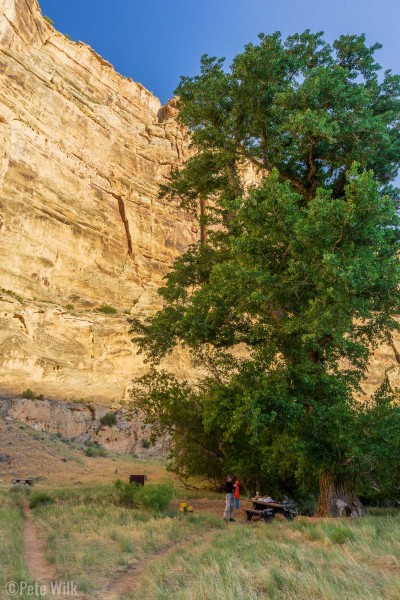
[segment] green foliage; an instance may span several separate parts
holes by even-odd
[[[43,16],[44,20],[52,26],[54,26],[54,22],[50,17],[46,16]]]
[[[35,492],[32,496],[29,503],[30,508],[33,509],[40,505],[49,504],[53,503],[54,502],[54,498],[48,494],[44,492]]]
[[[224,59],[202,56],[200,76],[182,77],[176,92],[179,97],[179,120],[191,128],[193,144],[199,152],[182,170],[175,172],[171,185],[163,188],[163,192],[183,199],[184,205],[202,198],[219,195],[221,201],[216,209],[223,212],[225,199],[241,195],[243,188],[240,176],[240,166],[245,158],[263,173],[276,167],[282,179],[289,182],[295,191],[300,192],[306,201],[314,198],[318,187],[330,189],[334,198],[343,196],[347,173],[355,160],[363,170],[373,170],[376,179],[385,185],[397,174],[400,139],[398,127],[400,77],[387,71],[379,82],[377,74],[380,68],[373,55],[381,46],[377,44],[367,48],[364,36],[343,35],[330,46],[324,41],[321,33],[311,34],[308,30],[282,40],[280,34],[260,35],[260,44],[248,44],[243,52],[235,57],[230,68],[225,70]],[[222,214],[229,218],[229,211]]]
[[[143,410],[155,436],[169,434],[172,441],[170,468],[183,478],[201,474],[214,481],[233,470],[249,488],[258,480],[270,494],[283,489],[290,493],[315,492],[319,472],[326,471],[370,489],[377,479],[394,493],[398,467],[395,432],[400,430],[400,417],[390,388],[383,403],[375,399],[363,407],[354,401],[354,394],[360,391],[371,350],[398,329],[399,293],[397,191],[389,185],[398,170],[400,153],[399,114],[400,77],[386,72],[380,83],[373,55],[378,46],[366,47],[364,36],[342,36],[330,47],[319,34],[307,32],[282,41],[280,35],[261,36],[259,45],[249,44],[226,71],[221,60],[203,56],[200,76],[182,79],[178,88],[180,121],[191,128],[196,153],[160,192],[165,197],[178,199],[185,208],[192,208],[209,234],[177,260],[160,293],[164,308],[147,321],[130,320],[135,341],[152,366],[150,373],[136,380],[132,393],[137,410]],[[159,362],[179,344],[187,348],[202,377],[195,385],[160,370]],[[256,185],[249,188],[244,175],[252,168]],[[390,441],[387,452],[381,450],[383,438]],[[206,214],[199,209],[199,202],[207,202]]]
[[[21,303],[23,303],[23,298],[19,295],[11,290],[8,290],[4,288],[0,288],[0,292],[4,293],[13,297],[16,299]]]
[[[102,457],[106,457],[107,453],[106,449],[97,442],[89,442],[84,445],[88,446],[86,448],[85,455],[92,458]]]
[[[142,441],[142,447],[146,449],[150,448],[152,444],[150,439],[147,439],[143,438]]]
[[[368,503],[379,504],[388,500],[395,504],[400,497],[400,464],[398,458],[400,454],[400,418],[399,389],[393,395],[387,377],[373,397],[357,408],[355,418],[357,426],[353,430],[352,446],[357,457],[357,463],[363,466],[364,477],[360,483],[360,492]]]
[[[101,312],[105,314],[112,314],[114,315],[118,313],[117,309],[109,305],[102,305],[97,309],[99,313],[100,312]]]
[[[118,500],[121,505],[133,508],[142,508],[154,511],[159,513],[164,512],[169,509],[171,501],[174,495],[174,489],[172,484],[149,484],[144,486],[140,486],[134,483],[127,483],[117,480],[115,484]]]
[[[24,391],[21,393],[22,398],[29,399],[33,399],[42,400],[44,399],[44,395],[42,394],[38,395],[30,389],[29,388]]]
[[[66,307],[67,310],[74,310],[74,305],[72,304],[67,304]]]
[[[101,416],[100,422],[102,426],[107,426],[111,427],[117,423],[117,417],[116,413],[111,412],[107,413],[102,417]]]

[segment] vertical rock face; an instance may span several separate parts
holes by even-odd
[[[37,0],[0,0],[0,394],[17,395],[27,388],[53,398],[118,401],[125,395],[132,377],[143,372],[145,366],[130,342],[126,319],[129,314],[150,314],[158,307],[155,292],[173,261],[199,234],[190,217],[172,205],[158,199],[159,184],[165,182],[172,168],[182,164],[189,152],[185,137],[175,120],[176,110],[173,100],[163,108],[158,99],[140,85],[121,76],[86,44],[71,42],[43,19]],[[400,385],[400,359],[389,345],[375,352],[364,388],[368,394],[377,388],[386,371],[394,385]],[[170,368],[186,369],[183,353],[177,352],[170,360]],[[116,317],[100,313],[96,309],[106,304],[118,309]],[[244,180],[253,182],[254,173],[244,173]],[[397,333],[393,343],[400,353],[400,339]]]
[[[121,398],[132,375],[141,368],[141,362],[134,359],[124,314],[132,311],[151,312],[155,307],[155,291],[173,261],[196,237],[196,227],[188,216],[174,206],[158,199],[158,187],[188,155],[187,143],[174,118],[173,104],[162,107],[158,99],[139,84],[122,77],[87,45],[70,41],[43,20],[37,0],[0,0],[0,391],[13,393],[32,386],[55,397],[81,397],[116,400]],[[95,309],[105,304],[115,307],[120,316],[112,318],[96,313]]]

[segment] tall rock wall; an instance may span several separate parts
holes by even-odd
[[[158,307],[155,292],[172,262],[198,235],[196,224],[175,206],[158,199],[158,184],[165,182],[172,168],[183,163],[189,152],[184,134],[175,121],[173,102],[165,106],[141,85],[121,76],[86,44],[71,42],[43,19],[37,0],[0,0],[0,394],[17,395],[28,388],[39,394],[62,400],[82,399],[100,402],[119,401],[126,395],[132,376],[141,374],[145,367],[130,341],[126,319],[129,314],[150,314]],[[400,385],[400,356],[396,357],[392,347],[384,345],[375,352],[364,388],[368,394],[375,389],[387,371],[394,385]],[[182,352],[176,352],[167,366],[179,372],[188,369]],[[96,309],[106,304],[118,309],[116,316],[103,314]],[[396,335],[395,345],[400,352],[400,337]]]
[[[70,41],[44,20],[36,0],[0,0],[0,392],[17,393],[28,387],[57,398],[83,397],[100,400],[120,400],[133,374],[141,372],[143,362],[136,358],[127,331],[126,317],[130,312],[149,313],[156,307],[155,291],[172,262],[196,237],[196,226],[190,218],[176,207],[158,199],[158,187],[168,176],[172,167],[179,165],[188,155],[187,143],[173,116],[173,105],[162,107],[158,99],[139,84],[121,76],[87,45]],[[105,304],[118,309],[118,316],[103,315],[95,310]],[[173,361],[179,367],[179,355]]]

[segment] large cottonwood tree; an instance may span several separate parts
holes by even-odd
[[[160,292],[165,307],[146,322],[131,321],[136,340],[154,366],[150,374],[137,381],[132,395],[157,429],[172,435],[172,468],[182,476],[201,474],[217,478],[226,470],[235,470],[249,485],[260,480],[271,489],[299,484],[305,487],[320,478],[319,515],[364,512],[355,495],[357,482],[371,476],[371,455],[380,456],[373,427],[365,434],[365,412],[353,399],[364,376],[371,349],[380,341],[390,341],[399,308],[398,286],[396,190],[390,185],[398,171],[400,156],[399,112],[400,77],[387,72],[381,77],[373,55],[380,45],[368,47],[363,36],[342,36],[330,46],[319,34],[307,32],[282,40],[280,34],[261,35],[259,44],[249,44],[226,71],[223,60],[203,56],[200,76],[182,78],[177,90],[181,122],[188,126],[196,153],[160,192],[200,215],[201,239],[176,261]],[[186,345],[201,368],[197,384],[181,381],[159,370],[158,362],[178,344]],[[391,427],[387,437],[396,449],[394,430],[399,422],[399,411],[386,392],[385,408]],[[377,413],[378,395],[369,407]]]

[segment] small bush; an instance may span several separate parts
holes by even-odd
[[[116,413],[109,412],[102,417],[101,416],[100,422],[102,426],[111,426],[115,425],[117,421],[117,417]]]
[[[29,388],[22,392],[22,398],[29,399],[36,399],[36,394]]]
[[[13,484],[10,488],[10,492],[17,494],[22,494],[27,496],[31,494],[31,489],[30,487],[23,484],[15,483],[17,484]]]
[[[54,26],[54,22],[50,17],[46,16],[43,16],[44,20],[52,26]]]
[[[174,489],[172,484],[151,484],[144,486],[140,486],[134,483],[125,483],[118,479],[115,484],[119,503],[130,508],[142,508],[158,512],[165,512],[170,506],[171,501],[174,495]]]
[[[38,506],[41,505],[54,503],[54,498],[53,498],[48,494],[44,492],[36,492],[31,498],[29,505],[31,509],[33,509]]]
[[[334,543],[339,544],[343,544],[349,541],[354,541],[355,537],[356,537],[354,533],[351,529],[344,527],[336,527],[329,535],[329,539]]]
[[[107,453],[106,449],[96,442],[88,442],[85,454],[86,456],[95,458],[98,457],[106,457]]]
[[[97,309],[99,313],[100,312],[101,312],[105,314],[117,314],[117,309],[111,306],[107,305],[103,305]]]
[[[74,309],[74,305],[72,304],[67,304],[66,307],[67,310],[72,310]]]
[[[172,484],[151,484],[146,486],[141,487],[139,496],[140,498],[140,504],[145,508],[159,512],[163,512],[170,508],[171,501],[174,495],[174,489]]]
[[[150,448],[151,446],[151,441],[148,439],[142,439],[142,447],[146,449]]]

